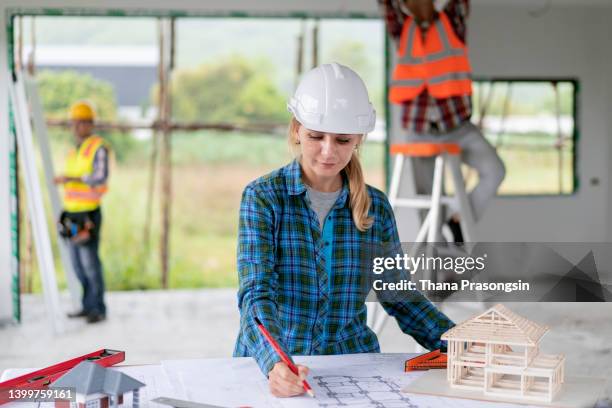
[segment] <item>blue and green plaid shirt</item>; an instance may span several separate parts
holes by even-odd
[[[377,336],[366,324],[367,315],[361,274],[363,259],[361,251],[364,245],[400,244],[392,209],[384,193],[370,186],[366,188],[372,200],[370,215],[374,220],[373,226],[363,233],[356,228],[349,205],[349,190],[346,181],[336,202],[327,216],[322,231],[316,214],[310,207],[299,163],[294,162],[250,183],[244,190],[240,210],[238,254],[239,283],[238,302],[241,316],[239,333],[233,356],[253,356],[265,375],[281,360],[259,331],[253,317],[258,317],[288,355],[308,355],[380,352]],[[400,328],[429,350],[445,346],[439,337],[454,324],[422,296],[418,301],[381,302],[386,311],[398,321]]]

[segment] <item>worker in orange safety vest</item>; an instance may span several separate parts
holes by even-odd
[[[402,106],[401,126],[404,131],[399,138],[406,142],[425,142],[456,143],[462,148],[461,158],[463,162],[478,171],[479,181],[468,197],[475,220],[480,219],[487,205],[495,195],[505,176],[505,167],[495,150],[477,127],[470,122],[472,111],[471,99],[472,91],[471,69],[466,42],[466,22],[469,10],[469,0],[448,0],[442,9],[436,10],[433,0],[378,0],[384,15],[388,32],[396,44],[396,59],[388,93],[390,102]],[[416,191],[420,194],[431,194],[434,166],[434,158],[413,158]],[[455,242],[463,242],[459,221],[458,208],[451,208],[446,221]]]
[[[414,18],[408,16],[404,22],[397,50],[397,61],[395,66],[389,94],[390,102],[397,103],[413,100],[426,89],[431,96],[438,99],[472,94],[471,70],[467,48],[454,32],[450,20],[443,10],[424,33]],[[427,4],[425,0],[420,4]]]
[[[102,219],[102,215],[100,207],[102,198],[106,192],[109,169],[109,147],[103,138],[93,134],[95,113],[91,105],[86,102],[76,102],[70,109],[70,116],[75,144],[68,154],[65,163],[65,170],[62,175],[55,177],[55,183],[64,185],[64,209],[59,221],[60,232],[68,239],[71,259],[75,272],[83,288],[82,309],[75,313],[70,313],[68,317],[84,317],[89,324],[106,320],[106,307],[104,301],[104,284],[102,264],[99,257],[100,230]]]

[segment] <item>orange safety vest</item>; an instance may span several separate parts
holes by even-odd
[[[456,35],[445,12],[440,12],[439,17],[427,30],[425,41],[423,41],[421,30],[412,17],[408,16],[404,23],[397,51],[397,61],[390,86],[389,95],[389,100],[394,103],[401,103],[416,98],[425,88],[435,98],[447,98],[453,96],[472,95],[471,69],[466,46]]]
[[[100,206],[101,198],[107,190],[107,185],[100,185],[92,187],[85,183],[80,181],[72,181],[64,184],[64,207],[66,211],[73,212],[82,212],[94,210]],[[89,175],[93,172],[93,164],[96,151],[105,144],[104,140],[98,136],[92,135],[83,141],[78,149],[72,149],[69,153],[66,161],[65,172],[65,176],[80,178],[84,176]]]

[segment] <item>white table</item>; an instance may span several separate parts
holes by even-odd
[[[259,407],[299,408],[303,407],[326,408],[345,406],[369,407],[373,408],[398,407],[424,408],[437,407],[459,408],[510,407],[525,407],[519,405],[494,403],[402,393],[400,389],[421,375],[421,373],[404,373],[404,361],[415,354],[354,354],[348,355],[313,356],[295,356],[296,363],[306,365],[311,369],[308,380],[317,395],[315,399],[305,396],[290,398],[276,398],[269,393],[266,379],[260,371],[254,360],[250,358],[228,358],[177,360],[163,361],[158,365],[132,366],[118,366],[117,369],[147,384],[141,391],[141,408],[169,408],[149,401],[154,398],[163,396],[228,407],[246,406]],[[25,369],[7,369],[2,376],[2,381],[33,370]],[[13,403],[1,408],[35,408],[37,404]],[[40,408],[53,408],[53,403],[43,403]],[[126,397],[124,406],[130,406],[130,398]]]

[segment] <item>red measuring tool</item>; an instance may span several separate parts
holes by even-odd
[[[83,361],[92,361],[102,366],[107,367],[117,364],[125,360],[125,352],[121,351],[105,349],[103,349],[78,357],[26,374],[4,382],[0,382],[0,405],[9,402],[9,390],[18,388],[21,389],[41,389],[46,387],[76,365]]]
[[[447,368],[447,355],[443,353],[438,349],[422,355],[410,359],[405,362],[405,372],[421,370],[436,369]]]

